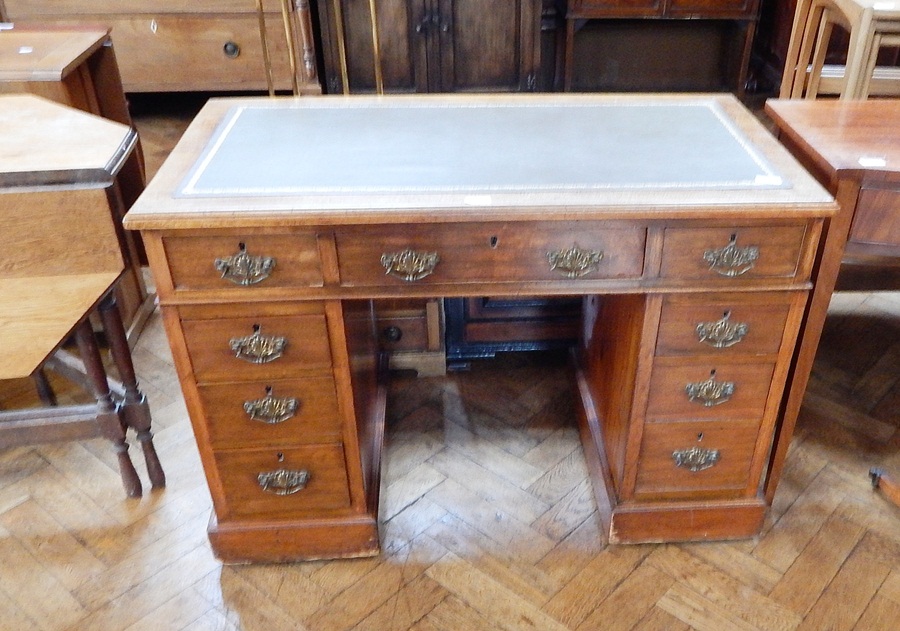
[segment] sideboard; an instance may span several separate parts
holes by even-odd
[[[210,100],[127,217],[126,226],[143,232],[162,312],[214,505],[209,534],[216,555],[227,561],[276,561],[377,554],[380,471],[386,390],[375,338],[374,307],[381,300],[432,297],[547,295],[582,297],[581,339],[573,351],[572,380],[580,432],[605,533],[613,543],[750,537],[760,530],[775,480],[768,472],[775,441],[790,441],[781,405],[793,388],[798,337],[815,284],[816,251],[823,228],[836,209],[833,199],[733,97],[724,95],[447,95]]]

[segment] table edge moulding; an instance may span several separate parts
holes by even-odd
[[[201,111],[124,222],[143,233],[165,324],[214,505],[209,534],[216,555],[227,562],[275,561],[368,555],[379,552],[378,504],[386,393],[373,322],[375,300],[414,297],[571,295],[583,298],[582,337],[572,353],[577,417],[605,536],[617,543],[742,538],[758,534],[776,481],[768,464],[776,441],[789,441],[782,405],[793,389],[798,334],[807,323],[807,306],[816,286],[818,240],[837,209],[833,199],[734,97],[727,95],[444,95],[212,99]],[[323,143],[318,134],[341,128],[341,143]]]

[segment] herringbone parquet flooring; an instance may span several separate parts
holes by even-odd
[[[99,440],[0,451],[0,630],[304,630],[599,630],[630,629],[895,630],[900,619],[900,511],[871,489],[866,472],[875,464],[900,474],[900,293],[836,295],[785,474],[761,536],[739,542],[604,547],[600,541],[596,511],[574,423],[566,363],[558,355],[513,355],[474,365],[471,371],[426,380],[400,374],[392,381],[382,497],[383,554],[377,558],[282,565],[223,566],[212,557],[205,532],[211,504],[160,320],[154,315],[134,350],[140,382],[152,405],[157,448],[168,476],[168,488],[135,501],[124,498],[111,449]],[[152,172],[183,127],[183,118],[170,115],[138,119]],[[0,391],[0,401],[23,398],[24,386]],[[131,449],[144,480],[137,446]]]

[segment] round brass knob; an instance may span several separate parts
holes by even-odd
[[[398,327],[394,326],[389,326],[382,331],[382,335],[385,340],[389,342],[397,342],[401,339],[403,334],[402,330]]]
[[[237,58],[240,54],[240,46],[234,42],[230,41],[225,43],[223,47],[223,51],[226,57],[233,58]]]

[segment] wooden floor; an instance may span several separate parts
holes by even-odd
[[[134,352],[140,382],[152,405],[157,448],[168,476],[168,488],[135,501],[124,498],[112,451],[102,439],[0,452],[0,630],[349,630],[560,630],[897,629],[900,618],[900,512],[872,489],[866,473],[873,464],[900,473],[900,293],[848,293],[835,296],[810,389],[782,481],[761,537],[738,542],[603,547],[596,512],[574,423],[567,371],[559,357],[522,354],[476,364],[470,372],[422,380],[403,375],[392,381],[382,502],[383,555],[370,559],[263,566],[224,566],[213,558],[205,534],[211,504],[160,320],[153,316]],[[189,114],[159,102],[138,118],[150,169],[154,171],[182,130]],[[0,406],[23,397],[24,387],[0,392]],[[138,446],[131,451],[146,482]]]

